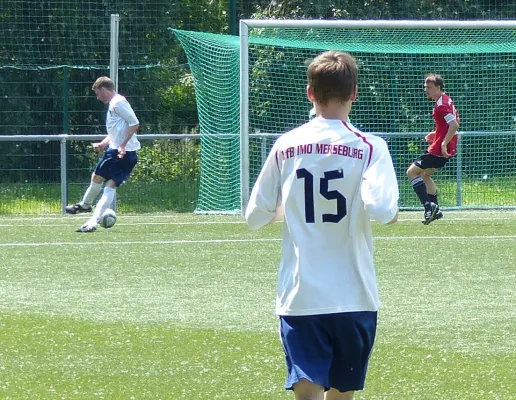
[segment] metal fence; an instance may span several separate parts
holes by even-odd
[[[0,136],[0,214],[42,214],[63,212],[66,205],[80,200],[90,180],[91,174],[101,154],[94,152],[90,143],[103,139],[105,135],[26,135]],[[201,136],[186,134],[151,134],[138,136],[143,148],[138,152],[139,162],[128,182],[118,189],[117,206],[118,210],[135,213],[154,212],[192,212],[196,209],[201,177]],[[435,177],[440,193],[440,203],[447,208],[463,209],[496,208],[516,208],[516,158],[513,153],[516,146],[516,132],[461,132],[457,154]],[[424,133],[413,132],[409,133],[376,133],[388,142],[400,185],[400,205],[402,209],[421,208],[404,172],[412,161],[425,150]],[[252,187],[266,156],[279,134],[250,134],[250,187]]]
[[[0,153],[0,213],[17,214],[39,214],[64,212],[64,208],[69,202],[74,203],[80,200],[89,183],[92,172],[101,154],[94,152],[90,143],[103,139],[105,135],[64,135],[24,135],[0,136],[2,147]],[[127,212],[153,212],[166,211],[189,212],[194,210],[199,185],[200,141],[199,135],[180,134],[174,135],[138,135],[143,147],[138,153],[139,162],[128,182],[118,189],[117,208]]]
[[[457,155],[433,176],[439,190],[439,201],[442,206],[449,209],[477,209],[516,208],[516,131],[468,131],[458,133],[459,137]],[[375,132],[374,134],[384,138],[388,144],[398,179],[400,190],[400,208],[404,210],[421,209],[421,205],[405,173],[407,169],[418,156],[424,153],[428,145],[424,139],[427,132]],[[249,134],[250,152],[250,188],[254,182],[272,145],[279,134]]]

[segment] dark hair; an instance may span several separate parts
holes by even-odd
[[[336,99],[343,102],[348,101],[354,92],[357,86],[358,76],[358,67],[356,61],[350,54],[336,51],[326,51],[315,58],[310,64],[307,71],[308,84],[310,87],[317,103],[323,105],[327,104],[329,100]]]

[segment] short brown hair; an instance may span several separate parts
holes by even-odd
[[[336,99],[343,102],[348,101],[354,92],[357,86],[358,76],[358,67],[356,61],[350,54],[336,51],[326,51],[315,58],[310,64],[307,71],[308,84],[310,87],[317,103],[325,105],[332,99]]]
[[[442,91],[444,88],[444,82],[442,76],[438,74],[434,73],[430,73],[426,75],[425,76],[425,82],[430,82],[437,86],[439,86]]]
[[[115,86],[113,81],[108,77],[104,76],[102,76],[97,79],[92,86],[92,90],[101,89],[101,88],[105,88],[108,90],[113,91],[115,90]]]

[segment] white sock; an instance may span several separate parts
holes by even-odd
[[[90,185],[86,191],[84,195],[83,199],[80,203],[82,207],[87,207],[91,206],[99,194],[102,189],[103,185],[103,183],[96,183],[92,181],[91,181]]]
[[[94,211],[93,215],[89,221],[96,223],[100,222],[101,217],[104,213],[106,209],[110,208],[114,198],[116,191],[116,189],[106,186],[104,189],[103,194],[97,204]]]

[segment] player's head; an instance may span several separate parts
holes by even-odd
[[[307,76],[308,80],[307,93],[310,100],[318,105],[325,106],[331,101],[335,101],[339,103],[344,103],[356,99],[358,75],[358,69],[356,61],[350,54],[336,51],[328,51],[319,55],[312,61],[308,67]]]
[[[114,82],[108,77],[103,76],[97,79],[92,86],[92,90],[94,91],[96,95],[98,100],[104,103],[108,103],[114,96],[116,94]]]
[[[425,76],[424,89],[429,99],[437,100],[442,94],[444,89],[444,81],[440,74],[430,73]]]

